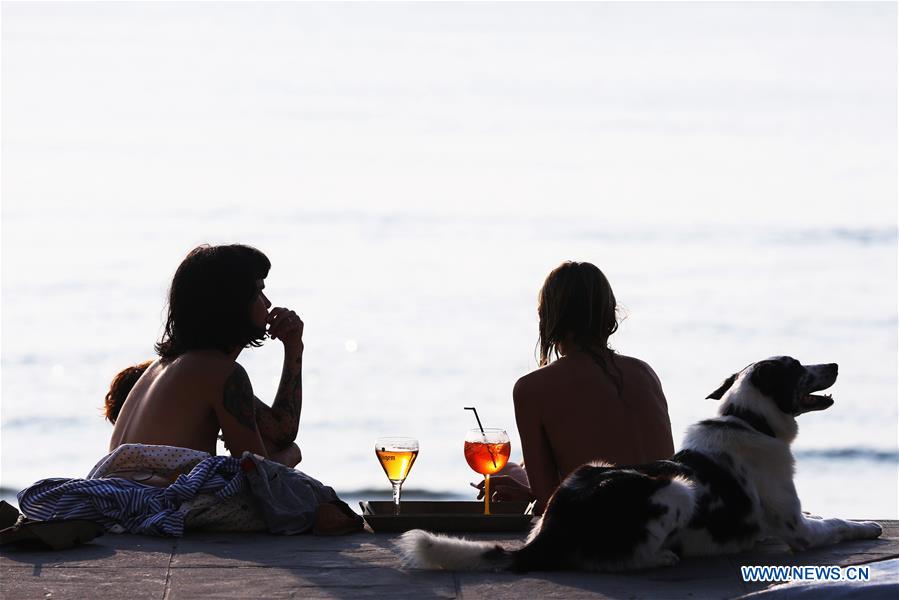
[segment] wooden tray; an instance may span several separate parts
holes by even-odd
[[[394,506],[392,501],[361,501],[360,505],[363,518],[375,532],[402,532],[414,529],[423,529],[436,532],[514,532],[529,531],[534,515],[524,513],[528,506],[526,502],[499,502],[491,503],[491,515],[483,515],[484,502],[472,501],[404,501],[401,505],[401,514],[397,516],[393,514]]]

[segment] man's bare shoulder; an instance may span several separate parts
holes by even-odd
[[[236,364],[234,360],[228,356],[220,352],[208,351],[190,351],[184,353],[173,359],[163,362],[173,366],[177,364],[181,368],[202,370],[203,369],[212,371],[217,370],[225,371],[230,369]]]
[[[204,378],[209,386],[208,390],[212,393],[211,398],[213,405],[221,404],[230,411],[235,407],[239,407],[245,412],[252,411],[253,403],[255,399],[249,377],[245,369],[237,362],[227,356],[196,353],[198,356],[190,357],[197,375]],[[249,421],[244,420],[245,424],[249,425]]]
[[[240,365],[231,358],[221,353],[204,351],[190,351],[170,360],[160,362],[161,368],[176,376],[180,379],[189,379],[201,385],[215,389],[221,389],[225,382]]]

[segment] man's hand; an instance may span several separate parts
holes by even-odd
[[[512,477],[504,475],[497,475],[490,478],[491,501],[521,501],[528,502],[534,499],[529,487]],[[479,491],[477,499],[482,499],[484,495],[484,481],[482,481],[476,486]]]
[[[284,345],[286,352],[302,352],[303,348],[303,343],[302,338],[304,327],[304,323],[294,311],[281,307],[275,307],[270,311],[267,319],[268,327],[267,333],[271,338],[280,340]]]

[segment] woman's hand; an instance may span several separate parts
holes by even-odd
[[[303,352],[303,343],[302,338],[304,327],[304,323],[296,313],[289,309],[281,307],[276,307],[270,311],[267,318],[268,328],[267,334],[272,338],[280,340],[284,345],[285,351]]]
[[[505,475],[497,475],[490,478],[491,501],[521,501],[528,502],[534,499],[529,487],[513,477]],[[482,481],[476,486],[479,491],[477,499],[482,499],[484,495],[484,482]]]

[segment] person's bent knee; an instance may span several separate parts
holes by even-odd
[[[278,451],[274,452],[270,457],[271,460],[292,468],[301,462],[302,456],[301,451],[296,443],[292,443]]]

